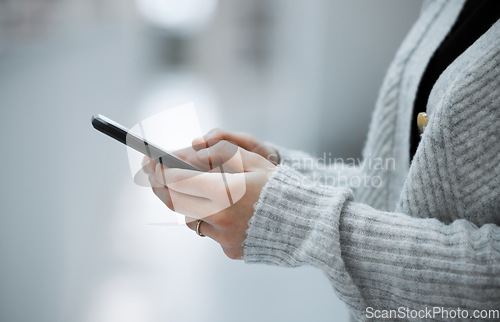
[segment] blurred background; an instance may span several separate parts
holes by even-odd
[[[150,225],[170,215],[148,189],[134,185],[129,172],[126,148],[93,130],[89,117],[99,112],[129,127],[160,110],[193,101],[199,113],[203,130],[215,126],[252,133],[264,140],[319,155],[330,152],[337,157],[359,157],[379,86],[397,47],[418,15],[421,1],[377,0],[313,0],[307,1],[263,0],[0,0],[0,143],[2,148],[0,210],[0,321],[81,322],[236,321],[347,321],[348,313],[321,272],[309,267],[291,269],[249,264],[227,260],[217,244],[209,239],[201,239],[185,227]]]

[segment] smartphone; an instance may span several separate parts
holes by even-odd
[[[93,127],[99,131],[134,149],[156,161],[170,168],[176,168],[199,171],[197,168],[183,161],[154,145],[153,143],[149,142],[144,138],[130,132],[128,129],[106,117],[101,115],[94,115],[91,120]]]

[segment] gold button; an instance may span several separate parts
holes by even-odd
[[[423,112],[422,112],[418,114],[417,121],[417,126],[420,133],[421,134],[423,133],[428,123],[429,118],[427,114]]]

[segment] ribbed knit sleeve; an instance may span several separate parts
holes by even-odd
[[[357,320],[364,320],[367,307],[382,310],[403,307],[417,310],[435,307],[450,309],[499,309],[500,297],[500,228],[494,225],[485,225],[479,228],[464,220],[458,220],[448,226],[435,219],[414,218],[403,214],[378,211],[365,205],[354,202],[350,189],[318,186],[290,167],[281,165],[275,171],[262,192],[260,200],[256,203],[254,215],[250,221],[244,251],[244,261],[251,263],[264,263],[292,267],[308,264],[322,269],[330,280],[339,298],[345,302]]]
[[[397,309],[403,307],[418,310],[436,307],[456,310],[457,308],[470,310],[470,315],[475,310],[489,310],[500,309],[500,228],[492,224],[483,225],[481,229],[465,220],[457,220],[448,226],[435,219],[414,218],[400,213],[380,212],[360,203],[348,203],[344,208],[340,220],[340,239],[342,258],[349,273],[369,306],[375,309]]]
[[[365,308],[363,299],[348,273],[343,262],[340,248],[339,217],[344,207],[352,198],[351,189],[317,185],[299,172],[286,165],[279,165],[275,170],[263,189],[260,199],[254,206],[254,214],[250,221],[244,246],[244,260],[249,263],[265,263],[293,267],[308,264],[318,267],[325,271],[333,284],[340,298],[345,300],[355,313]]]

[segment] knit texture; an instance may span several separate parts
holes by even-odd
[[[248,228],[244,248],[244,261],[251,263],[264,263],[290,267],[312,265],[324,271],[340,299],[344,301],[356,320],[366,320],[366,307],[381,310],[396,310],[401,307],[417,310],[436,307],[470,310],[500,309],[500,22],[496,23],[444,71],[434,86],[427,107],[429,122],[413,160],[409,163],[409,136],[412,107],[419,81],[429,60],[456,20],[464,1],[452,0],[426,1],[419,18],[398,51],[388,71],[377,101],[363,155],[363,161],[359,166],[346,168],[338,164],[323,168],[305,166],[311,157],[301,152],[279,148],[281,161],[263,189]],[[388,166],[376,166],[378,161],[395,160]],[[320,182],[317,177],[333,177],[339,179]]]

